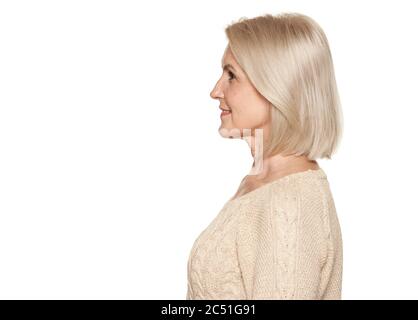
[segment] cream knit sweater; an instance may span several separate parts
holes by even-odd
[[[343,258],[342,237],[340,226],[326,173],[321,168],[317,170],[311,169],[282,177],[234,199],[227,201],[212,222],[203,230],[195,241],[191,250],[187,266],[188,282],[186,299],[226,300],[231,299],[335,299],[341,299]]]

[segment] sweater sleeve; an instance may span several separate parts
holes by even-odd
[[[247,299],[273,299],[320,299],[323,291],[321,280],[321,271],[327,259],[328,234],[327,219],[323,198],[318,188],[294,184],[282,189],[279,185],[269,189],[269,193],[263,198],[248,204],[241,214],[238,221],[237,242],[238,259]]]

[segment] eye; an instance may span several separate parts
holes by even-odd
[[[235,77],[235,75],[230,71],[228,71],[228,74],[230,78],[227,79],[230,80],[230,81],[234,79]]]

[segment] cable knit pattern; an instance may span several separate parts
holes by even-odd
[[[329,184],[325,172],[321,169],[315,170],[311,169],[282,177],[234,199],[228,200],[213,221],[200,234],[193,244],[188,261],[188,282],[186,299],[208,299],[212,300],[243,299],[341,299],[343,250],[341,230]]]

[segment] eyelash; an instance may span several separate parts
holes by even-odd
[[[232,80],[236,77],[235,76],[231,71],[228,71],[228,75],[232,78],[227,79],[231,81]]]

